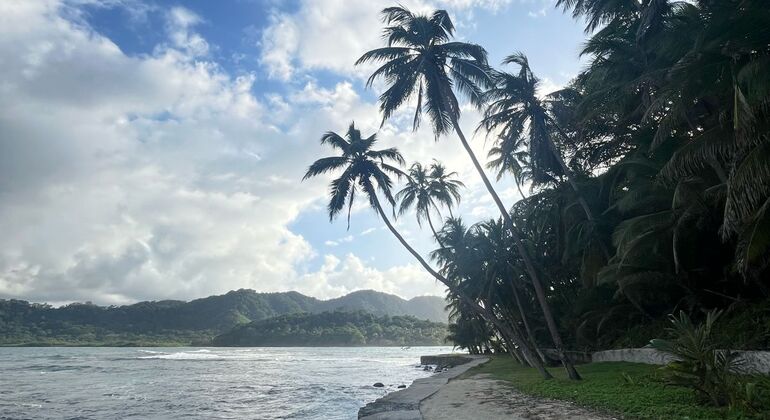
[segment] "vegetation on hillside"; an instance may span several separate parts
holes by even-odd
[[[338,152],[311,164],[305,178],[334,172],[328,209],[331,220],[350,207],[357,198],[365,199],[403,246],[431,276],[446,286],[451,316],[450,336],[456,344],[477,352],[492,349],[508,353],[546,379],[552,378],[540,349],[554,347],[569,379],[580,379],[564,348],[587,350],[631,344],[640,345],[663,336],[668,314],[683,311],[697,325],[715,308],[725,312],[711,339],[733,348],[768,348],[770,315],[770,9],[765,0],[627,0],[619,1],[557,0],[557,4],[586,23],[585,68],[569,85],[555,92],[543,92],[536,70],[511,39],[511,54],[495,69],[482,46],[455,40],[455,28],[447,11],[418,14],[399,6],[383,9],[384,46],[364,53],[356,64],[378,63],[367,84],[385,82],[379,98],[383,123],[404,107],[412,114],[415,131],[425,115],[438,142],[453,131],[501,214],[497,219],[470,221],[449,214],[437,227],[442,202],[431,200],[432,176],[426,163],[412,164],[408,171],[398,148],[377,149],[377,134],[363,134],[352,124],[346,134],[326,133],[320,141]],[[419,221],[427,220],[437,247],[427,259],[407,242],[391,219],[414,205]],[[463,98],[480,110],[479,131],[495,141],[485,166],[474,153],[459,124]],[[484,169],[494,170],[500,182],[512,181],[523,199],[504,204]],[[448,207],[460,200],[459,179],[456,188]],[[399,180],[406,184],[401,193],[393,194]]]
[[[376,316],[363,311],[347,312],[337,311],[314,314],[290,314],[254,322],[236,327],[230,331],[214,338],[213,344],[219,346],[406,346],[443,345],[446,334],[446,324],[424,321],[408,316]]]
[[[354,311],[363,310],[376,315],[411,315],[418,318],[447,322],[442,299],[435,297],[419,297],[407,301],[396,296],[374,291],[359,291],[334,299],[323,301],[294,292],[278,293],[260,293],[244,289],[217,296],[212,296],[187,302],[175,301],[141,302],[133,305],[104,307],[91,304],[76,303],[59,307],[16,300],[0,300],[0,345],[185,345],[208,342],[212,337],[237,325],[286,314],[338,310]]]

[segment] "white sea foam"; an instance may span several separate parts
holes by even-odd
[[[3,348],[0,359],[3,384],[11,384],[0,400],[0,418],[76,418],[88,412],[91,418],[183,418],[193,420],[212,418],[212,406],[233,418],[253,418],[257,412],[260,419],[275,420],[290,418],[311,420],[354,419],[360,407],[390,391],[433,373],[414,367],[422,354],[440,354],[450,352],[450,347],[413,348],[407,351],[396,347],[336,348],[154,348]],[[62,361],[43,366],[38,363],[41,359]],[[375,382],[382,382],[386,388],[372,387]],[[39,407],[25,407],[23,403],[39,404]]]
[[[223,360],[226,358],[220,355],[207,352],[189,351],[191,352],[179,352],[167,354],[155,354],[144,356],[140,356],[139,359],[156,359],[179,360]]]

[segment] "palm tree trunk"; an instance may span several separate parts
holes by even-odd
[[[505,313],[505,315],[510,321],[511,325],[516,325],[516,320],[509,309],[501,305],[500,306],[501,311]],[[523,364],[528,366],[532,366],[532,364],[526,359],[524,359],[524,363]],[[539,354],[539,350],[537,347],[533,347],[538,354]],[[544,362],[544,360],[541,356],[540,361],[540,362]],[[515,346],[513,346],[514,348],[515,350]],[[531,346],[531,341],[530,344]]]
[[[511,357],[515,359],[522,365],[531,367],[531,364],[521,355],[520,355],[515,346],[510,340],[505,337],[501,337],[505,343],[506,349],[511,356]]]
[[[512,279],[510,283],[515,302],[518,308],[524,325],[525,331],[534,349],[542,361],[545,363],[546,359],[539,346],[530,326],[529,322],[523,307],[521,303],[519,295]]]
[[[515,177],[515,182],[517,189],[520,194],[522,200],[526,198],[526,197],[522,190],[520,181],[519,181],[518,177]]]
[[[426,217],[430,228],[434,236],[434,237],[441,248],[444,248],[444,246],[436,231],[434,227],[431,218],[429,210]]]
[[[474,310],[483,318],[496,327],[501,334],[506,335],[514,341],[520,344],[522,353],[527,357],[535,361],[535,367],[545,379],[553,378],[541,363],[534,357],[532,352],[526,342],[521,339],[521,334],[517,335],[514,330],[508,327],[504,322],[500,322],[493,313],[489,313],[491,309],[481,307],[478,303],[463,294],[446,279],[432,268],[419,253],[410,246],[391,223],[383,209],[374,191],[371,195],[372,202],[383,221],[391,232],[404,247],[422,266],[429,273]]]
[[[570,379],[577,380],[581,380],[580,376],[567,356],[550,307],[546,299],[545,292],[539,279],[539,277],[528,251],[524,246],[521,236],[516,229],[512,219],[485,173],[464,135],[456,118],[452,118],[455,130],[479,175],[502,215],[505,224],[515,242],[518,251],[524,263],[529,277],[533,284],[538,301],[544,314],[545,320],[560,359],[567,372]]]

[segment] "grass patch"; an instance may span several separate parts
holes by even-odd
[[[548,398],[572,401],[582,406],[620,414],[626,418],[649,419],[733,419],[752,418],[741,413],[699,405],[693,392],[687,389],[665,385],[662,381],[659,367],[650,365],[621,362],[604,362],[577,366],[578,370],[583,377],[583,381],[570,381],[561,367],[548,369],[556,377],[549,381],[544,381],[534,369],[523,367],[510,358],[501,356],[493,358],[490,362],[470,370],[465,375],[484,373],[505,381],[518,390],[527,394]]]

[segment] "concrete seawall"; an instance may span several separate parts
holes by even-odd
[[[421,357],[421,364],[447,367],[447,370],[428,377],[415,380],[408,388],[390,393],[360,409],[357,418],[364,420],[422,420],[419,408],[420,402],[434,394],[451,379],[456,377],[470,369],[486,362],[488,358],[481,356],[449,354],[445,355],[425,356]]]

